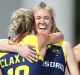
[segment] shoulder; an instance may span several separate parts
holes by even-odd
[[[71,45],[70,42],[67,41],[63,41],[64,46],[70,46]]]
[[[23,44],[33,44],[37,43],[37,36],[32,35],[28,35],[26,36],[18,43]]]
[[[80,62],[80,44],[77,45],[73,48],[74,52],[77,62]]]
[[[72,47],[71,43],[67,41],[63,41],[63,44],[65,48],[66,49],[68,50],[73,48]]]
[[[63,41],[63,44],[66,51],[67,55],[73,53],[73,49],[71,43],[67,41]]]

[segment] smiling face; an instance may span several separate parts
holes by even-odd
[[[43,32],[50,33],[52,25],[52,19],[51,15],[49,11],[45,9],[38,9],[40,10],[36,10],[34,13],[35,23],[36,32],[39,33]]]

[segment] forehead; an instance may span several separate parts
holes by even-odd
[[[34,16],[51,16],[50,12],[46,9],[38,9],[34,12]]]

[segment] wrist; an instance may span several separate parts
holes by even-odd
[[[20,45],[14,45],[13,48],[12,48],[14,52],[19,53],[20,49]]]

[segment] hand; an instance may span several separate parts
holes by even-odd
[[[31,46],[33,45],[17,45],[15,50],[17,50],[15,51],[21,55],[19,56],[21,56],[27,59],[30,63],[37,62],[39,59],[39,54],[35,51],[30,49],[35,47]]]

